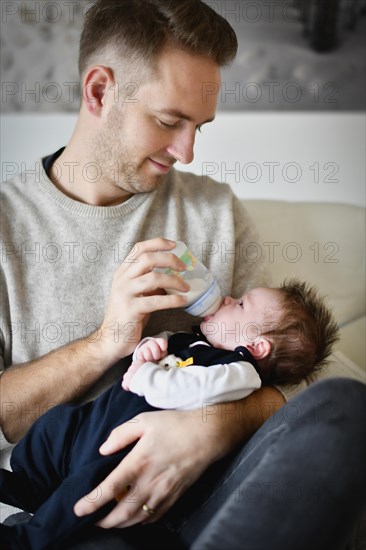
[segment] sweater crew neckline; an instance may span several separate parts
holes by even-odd
[[[99,206],[83,203],[67,196],[55,186],[48,176],[44,166],[42,157],[39,162],[40,170],[39,178],[37,182],[41,189],[52,201],[71,213],[86,217],[95,218],[111,219],[125,216],[130,214],[144,202],[148,197],[153,195],[153,193],[143,193],[134,195],[119,205],[111,206]]]

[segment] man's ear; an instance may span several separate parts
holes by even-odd
[[[82,92],[83,96],[83,101],[88,111],[95,116],[99,117],[102,111],[106,94],[111,87],[115,85],[114,75],[112,69],[101,65],[97,65],[89,70],[84,79]]]
[[[253,356],[254,358],[258,360],[266,358],[270,354],[272,349],[272,345],[271,341],[266,338],[261,336],[252,343],[246,345],[247,348]]]

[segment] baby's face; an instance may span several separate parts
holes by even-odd
[[[270,331],[280,317],[282,296],[279,290],[267,288],[255,288],[243,296],[239,300],[226,296],[219,310],[215,314],[206,316],[200,325],[201,330],[211,344],[215,347],[233,350],[240,345],[245,346],[252,343],[262,334]]]

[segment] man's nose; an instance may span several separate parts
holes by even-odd
[[[171,143],[167,148],[167,152],[177,160],[183,164],[188,164],[192,162],[194,158],[195,131],[190,128],[185,128],[185,129],[175,133],[174,137]]]

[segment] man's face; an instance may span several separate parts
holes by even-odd
[[[96,159],[108,175],[107,180],[130,193],[152,192],[161,182],[176,161],[186,164],[192,162],[195,137],[199,127],[214,119],[220,82],[220,71],[218,66],[210,59],[192,55],[177,49],[166,49],[159,58],[156,70],[139,85],[131,84],[129,91],[134,93],[122,101],[121,97],[116,102],[116,91],[111,91],[108,99],[109,103],[101,120],[102,125],[94,151]],[[124,84],[119,86],[119,91],[123,91]]]
[[[218,311],[212,315],[206,316],[200,325],[201,330],[211,344],[215,347],[233,350],[240,345],[245,346],[254,342],[262,334],[269,332],[278,320],[281,312],[281,300],[282,296],[280,291],[268,288],[255,288],[243,296],[239,299],[235,299],[230,297],[226,297]]]

